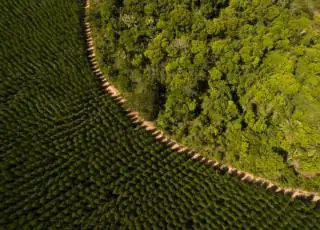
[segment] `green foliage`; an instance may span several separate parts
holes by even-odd
[[[223,155],[224,162],[283,183],[280,177],[282,168],[290,169],[294,164],[298,173],[291,181],[304,181],[299,172],[320,172],[320,150],[319,146],[320,134],[319,117],[320,105],[319,94],[320,54],[319,41],[320,36],[319,5],[317,1],[307,0],[283,1],[262,0],[252,1],[157,1],[145,0],[137,2],[133,1],[125,1],[124,6],[116,11],[105,7],[112,1],[108,0],[106,5],[98,2],[93,4],[91,12],[106,11],[111,15],[101,27],[97,26],[96,19],[92,19],[98,48],[102,53],[100,63],[110,69],[107,73],[114,82],[125,93],[130,103],[148,119],[155,120],[159,127],[178,140],[215,158],[215,150],[225,151]],[[134,15],[135,23],[130,26],[121,26],[121,15]],[[120,39],[113,39],[104,31],[111,26]],[[279,154],[272,149],[282,149],[287,155],[285,161],[279,159]],[[308,181],[313,190],[320,190],[319,184],[314,179]],[[150,73],[143,70],[151,68],[158,70]],[[160,84],[162,88],[151,87]],[[263,164],[266,170],[259,170]],[[295,186],[296,182],[285,184]],[[245,142],[240,141],[245,137]]]
[[[50,0],[18,0],[14,1],[1,1],[1,18],[7,23],[0,23],[2,29],[0,51],[1,67],[0,98],[0,226],[4,229],[170,229],[199,228],[262,228],[305,228],[314,229],[319,226],[320,216],[314,204],[291,199],[283,195],[271,193],[260,187],[244,183],[234,176],[224,175],[202,163],[192,161],[185,153],[176,153],[156,141],[144,130],[131,123],[122,108],[103,90],[90,71],[86,54],[79,18],[83,13],[83,7],[80,1]],[[145,93],[144,89],[155,86],[150,77],[150,84],[137,87],[140,96]],[[116,6],[111,13],[102,8],[101,13],[104,19],[116,12]],[[124,5],[133,4],[141,10],[140,1],[124,1]],[[140,73],[135,70],[134,74],[150,75],[152,69],[148,68]],[[194,101],[191,100],[186,109],[194,110]],[[105,6],[111,6],[118,1],[104,1]],[[234,110],[234,104],[228,103],[229,110]]]

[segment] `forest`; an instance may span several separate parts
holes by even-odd
[[[320,190],[320,178],[315,176],[320,170],[320,2],[313,0],[196,0],[192,1],[178,0],[106,0],[93,1],[90,14],[96,46],[97,58],[102,70],[119,89],[128,100],[129,105],[141,112],[144,118],[153,121],[161,129],[178,141],[208,156],[282,184],[307,188],[313,190]]]
[[[88,45],[84,31],[86,2],[81,0],[15,0],[13,1],[0,1],[0,58],[1,62],[0,75],[0,229],[8,230],[13,229],[39,230],[50,229],[182,229],[317,229],[320,222],[320,202],[310,202],[315,198],[311,195],[296,196],[293,200],[292,193],[277,192],[278,186],[269,187],[262,183],[252,183],[205,162],[191,158],[187,152],[175,152],[165,144],[156,140],[149,132],[138,124],[132,122],[124,108],[104,89],[94,72],[88,54]]]

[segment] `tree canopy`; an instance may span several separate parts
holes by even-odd
[[[194,1],[174,0],[129,0],[117,1],[117,7],[111,0],[95,2],[90,15],[96,40],[99,63],[110,78],[129,100],[129,104],[141,112],[145,118],[155,121],[158,126],[179,141],[207,155],[279,182],[319,190],[320,178],[315,178],[307,180],[302,176],[304,172],[312,173],[320,171],[320,33],[319,2],[307,0],[254,0],[250,1],[232,0],[200,0]]]

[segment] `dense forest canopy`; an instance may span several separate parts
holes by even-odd
[[[143,114],[145,118],[155,121],[158,126],[179,141],[207,155],[284,184],[319,189],[320,178],[307,179],[303,177],[320,171],[320,13],[320,2],[305,0],[196,0],[192,1],[180,0],[102,0],[92,2],[91,18],[97,49],[99,63],[103,70],[120,89],[129,100],[129,104]]]

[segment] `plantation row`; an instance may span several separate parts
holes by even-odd
[[[268,191],[259,185],[243,183],[240,179],[221,170],[215,170],[211,165],[195,160],[186,152],[175,152],[162,143],[156,141],[152,135],[137,123],[132,123],[125,110],[111,96],[107,95],[90,69],[83,32],[84,1],[72,1],[55,0],[17,0],[1,2],[0,27],[1,31],[0,58],[1,62],[0,105],[0,226],[6,229],[45,229],[49,228],[96,229],[226,229],[261,228],[268,229],[277,228],[316,229],[320,222],[319,204]]]

